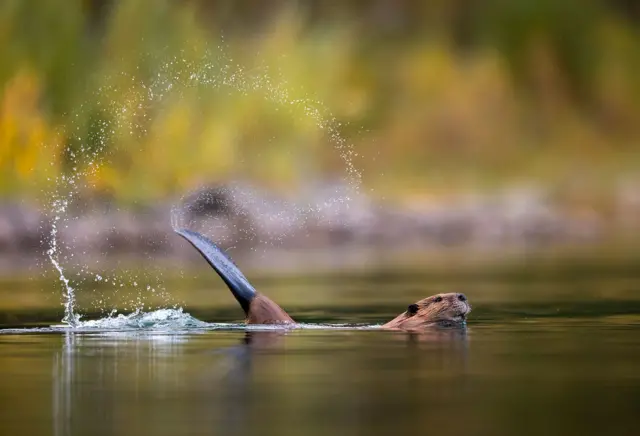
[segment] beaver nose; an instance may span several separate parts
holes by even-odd
[[[457,295],[458,300],[463,302],[467,301],[467,297],[463,294],[462,295],[461,293]]]

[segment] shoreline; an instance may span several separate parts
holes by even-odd
[[[487,196],[467,197],[445,203],[417,202],[401,205],[379,202],[361,194],[344,193],[352,199],[346,204],[335,203],[324,209],[303,209],[272,194],[249,188],[217,187],[201,189],[186,198],[177,217],[170,203],[126,209],[102,203],[69,206],[71,211],[58,224],[58,255],[71,269],[76,263],[90,270],[92,265],[107,262],[118,266],[118,258],[134,264],[147,260],[185,266],[198,260],[200,256],[173,233],[172,223],[201,232],[225,249],[246,270],[268,269],[285,273],[302,265],[314,264],[314,269],[341,270],[373,266],[455,262],[514,261],[543,253],[552,258],[556,253],[606,250],[603,255],[621,255],[640,246],[640,224],[629,217],[640,216],[640,206],[633,203],[619,207],[614,215],[594,212],[578,213],[555,206],[548,197],[536,191]],[[51,233],[52,218],[28,203],[0,203],[0,274],[37,268],[48,260],[45,255]],[[324,204],[326,190],[314,193],[308,204]]]

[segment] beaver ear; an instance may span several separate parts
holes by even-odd
[[[407,311],[410,316],[414,315],[418,312],[419,308],[420,307],[416,304],[411,304],[410,306],[409,304]]]

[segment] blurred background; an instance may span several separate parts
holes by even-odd
[[[390,434],[437,428],[451,435],[636,434],[640,387],[640,249],[640,1],[625,0],[0,0],[0,423],[0,434],[333,434]],[[243,313],[221,281],[193,248],[172,232],[172,225],[197,229],[224,247],[253,283],[301,323],[323,323],[277,335],[218,323],[242,321]],[[377,324],[391,319],[413,302],[440,292],[464,292],[473,307],[466,329],[427,329],[421,334],[350,328],[339,331],[324,323]]]
[[[422,271],[471,271],[547,269],[635,268],[640,237],[640,5],[632,0],[497,0],[398,1],[120,0],[4,0],[0,7],[0,274],[8,281],[50,270],[46,256],[60,199],[66,201],[58,229],[59,249],[67,267],[81,275],[102,268],[107,259],[118,267],[201,260],[170,233],[171,207],[180,204],[179,223],[201,230],[229,249],[244,269],[258,273],[353,271],[400,266]]]

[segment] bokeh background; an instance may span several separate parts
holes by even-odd
[[[637,435],[640,389],[640,0],[0,0],[0,435],[135,434],[214,434],[334,435],[419,434],[435,428],[448,435]],[[306,326],[282,334],[217,323],[242,322],[243,312],[223,284],[193,248],[172,232],[172,224],[200,230],[225,247],[253,284]],[[464,292],[473,307],[465,329],[427,328],[421,334],[328,326],[337,323],[377,324],[388,321],[416,301],[441,292]]]
[[[50,270],[46,256],[58,198],[68,200],[58,232],[64,264],[85,274],[107,258],[139,258],[138,268],[163,259],[199,261],[196,254],[169,235],[171,207],[181,203],[187,212],[180,219],[222,242],[249,271],[350,270],[393,264],[452,271],[518,264],[523,269],[542,266],[609,265],[613,268],[637,264],[640,216],[640,5],[632,0],[261,1],[257,0],[3,0],[0,4],[0,268],[6,278]]]

